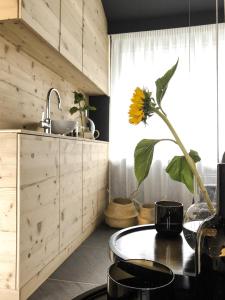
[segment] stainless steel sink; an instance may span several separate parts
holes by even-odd
[[[51,132],[54,134],[67,134],[71,132],[75,129],[75,122],[71,120],[51,120]]]

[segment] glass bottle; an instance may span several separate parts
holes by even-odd
[[[196,243],[196,239],[197,231],[199,227],[203,222],[206,219],[212,215],[208,208],[207,204],[204,199],[202,193],[199,192],[199,189],[197,185],[196,180],[194,180],[194,195],[192,204],[187,210],[184,216],[183,230],[184,236],[187,242],[192,249],[195,249]],[[216,185],[214,184],[206,184],[205,187],[208,193],[213,205],[214,209],[216,208],[215,193],[216,189]]]
[[[85,110],[84,115],[84,131],[86,131],[91,132],[94,136],[95,129],[95,125],[93,121],[88,117],[88,112],[89,111]]]
[[[204,221],[199,228],[197,235],[196,259],[197,275],[197,298],[207,300],[225,300],[225,163],[220,163],[217,167],[217,209],[215,214]]]
[[[82,116],[82,121],[80,116],[76,119],[75,132],[75,136],[78,137],[85,137],[85,133],[91,133],[94,137],[95,129],[95,125],[93,121],[88,117],[88,112],[89,111],[85,110],[83,115]]]

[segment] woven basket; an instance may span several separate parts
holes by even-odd
[[[105,217],[105,221],[110,227],[117,228],[124,228],[132,226],[137,225],[137,219],[138,213],[134,204],[130,199],[124,198],[114,198],[109,204],[107,208],[104,213]]]
[[[140,208],[138,219],[138,223],[139,225],[150,224],[154,224],[155,222],[155,205],[153,204],[146,204],[141,207]]]

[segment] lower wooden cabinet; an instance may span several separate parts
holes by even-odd
[[[98,187],[98,175],[97,177],[98,169],[98,163],[97,156],[98,152],[96,146],[88,142],[84,142],[83,147],[83,230],[85,230],[92,222],[97,216],[97,201],[98,197],[97,193]]]
[[[107,202],[108,172],[108,144],[104,142],[77,140],[72,138],[32,134],[25,131],[0,132],[0,265],[0,300],[14,300],[27,299],[32,292],[82,243],[94,229],[96,225],[102,217],[104,208]]]
[[[19,187],[18,196],[20,200],[18,209],[20,219],[19,228],[19,258],[20,262],[19,271],[19,285],[22,286],[51,261],[59,252],[59,197],[59,139],[30,135],[18,134],[19,156],[18,164],[19,178]]]
[[[107,196],[108,178],[108,144],[105,143],[99,144],[87,142],[84,142],[83,145],[83,230],[85,230],[97,217],[103,213],[106,203]]]
[[[82,167],[82,153],[83,143],[79,141],[61,139],[60,142],[60,250],[62,250],[70,244],[71,242],[82,234]]]

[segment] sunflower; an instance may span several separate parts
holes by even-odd
[[[144,116],[144,111],[143,111],[145,95],[143,91],[143,90],[138,87],[137,87],[134,92],[132,99],[131,98],[132,104],[130,105],[129,114],[129,122],[132,124],[136,125],[140,123],[143,120]]]

